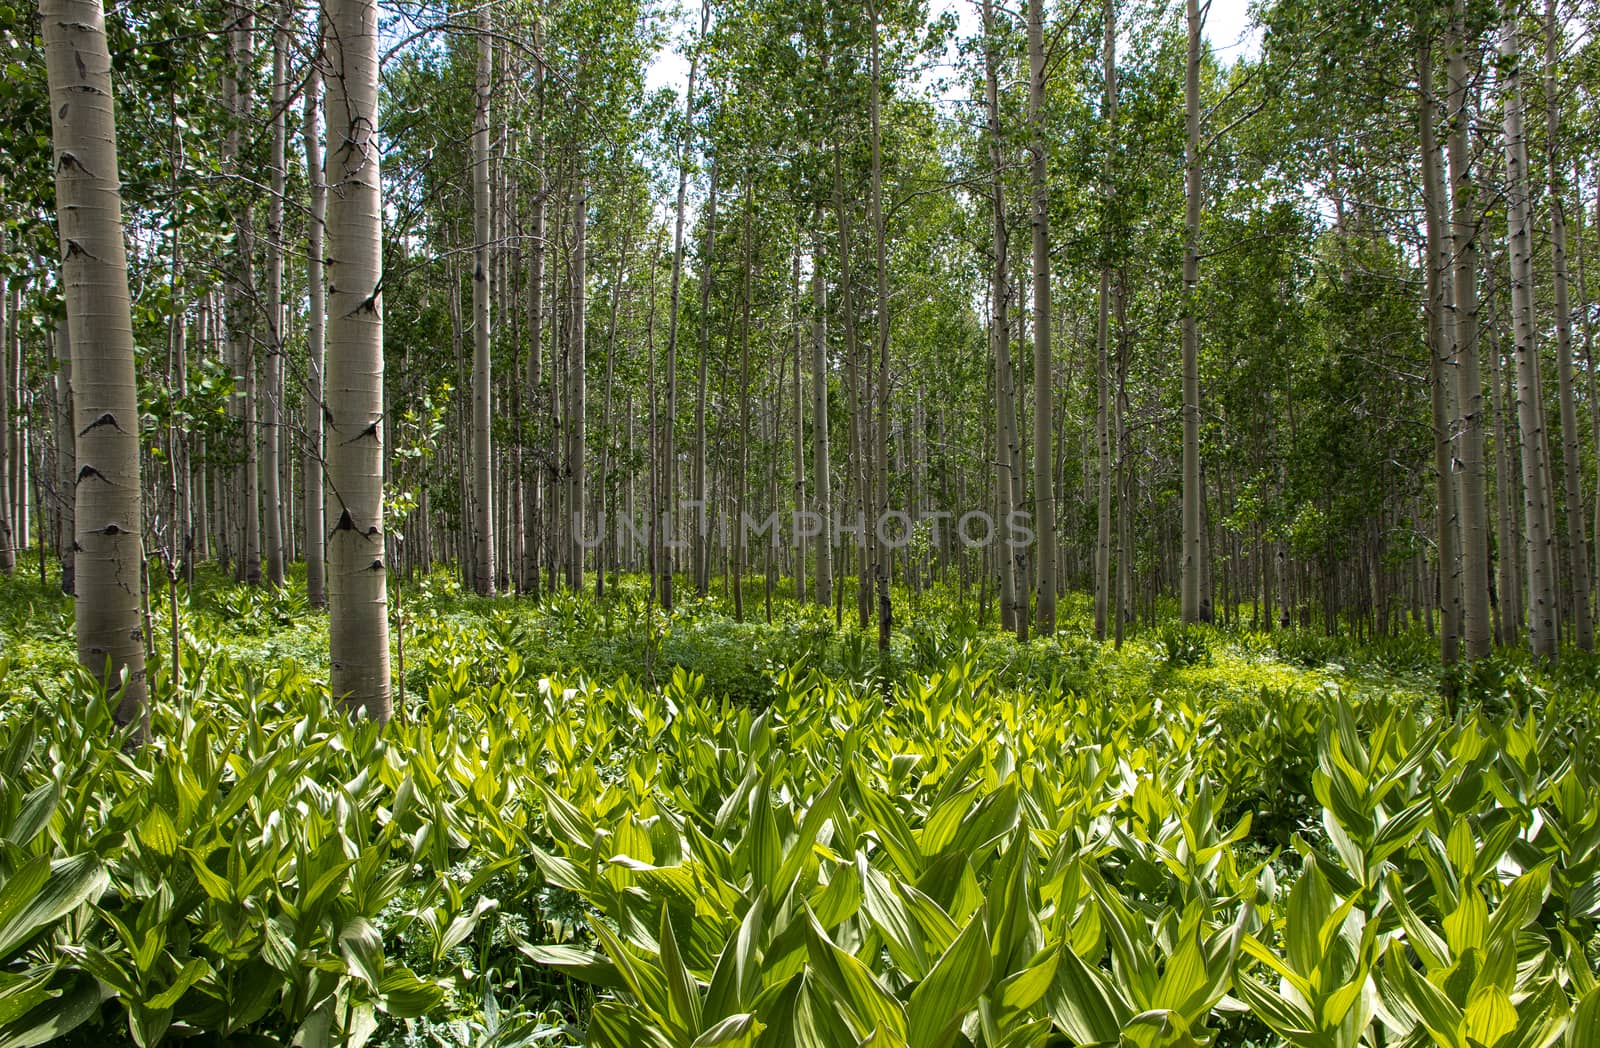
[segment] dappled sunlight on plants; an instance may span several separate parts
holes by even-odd
[[[330,700],[318,656],[326,624],[295,589],[278,596],[210,581],[182,602],[182,689],[157,659],[151,746],[128,752],[88,678],[71,670],[69,606],[19,581],[3,588],[0,715],[0,1044],[168,1042],[203,1031],[236,1043],[693,1045],[744,1044],[1083,1045],[1542,1045],[1595,1021],[1600,819],[1592,744],[1595,671],[1572,662],[1558,678],[1509,660],[1473,670],[1450,717],[1437,698],[1439,676],[1397,652],[1197,627],[1143,632],[1117,653],[1065,622],[1061,638],[1022,644],[953,613],[924,615],[882,660],[871,643],[812,610],[785,606],[775,624],[733,622],[712,600],[663,616],[629,578],[613,603],[478,601],[434,575],[403,587],[408,704],[387,727],[349,718]],[[39,639],[11,646],[31,621]]]

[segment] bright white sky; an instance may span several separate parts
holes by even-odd
[[[1215,53],[1225,62],[1244,56],[1253,56],[1259,51],[1260,31],[1249,24],[1248,0],[1211,0],[1205,31]],[[681,97],[687,79],[688,63],[674,46],[670,46],[657,55],[647,74],[647,89],[652,90],[671,86]],[[961,35],[975,35],[979,27],[979,16],[975,0],[930,0],[934,15],[953,10],[959,19]],[[673,35],[681,35],[689,24],[698,25],[699,5],[691,0],[686,5],[685,18]]]

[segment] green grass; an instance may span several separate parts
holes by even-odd
[[[20,573],[0,588],[0,1044],[168,1043],[194,1036],[240,1044],[892,1044],[1541,1045],[1577,1036],[1600,1010],[1593,977],[1600,958],[1600,775],[1593,764],[1597,663],[1574,655],[1550,672],[1512,654],[1446,676],[1420,634],[1377,643],[1171,625],[1135,632],[1120,652],[1089,638],[1086,600],[1067,598],[1058,637],[1018,644],[947,593],[924,594],[883,659],[873,638],[781,597],[775,621],[735,622],[724,598],[687,602],[669,617],[647,606],[643,580],[627,577],[611,602],[561,594],[542,603],[468,598],[442,573],[402,585],[393,634],[405,649],[405,701],[388,727],[348,720],[326,694],[326,617],[307,608],[299,578],[281,595],[249,590],[207,572],[180,602],[181,688],[164,661],[172,625],[156,601],[152,745],[130,753],[114,735],[106,700],[73,667],[70,602]]]

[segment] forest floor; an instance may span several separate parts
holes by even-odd
[[[1600,663],[1574,654],[1549,671],[1513,653],[1446,674],[1422,631],[1379,641],[1163,624],[1134,630],[1120,651],[1092,639],[1087,599],[1064,599],[1058,636],[1020,644],[952,594],[897,595],[894,647],[880,658],[873,633],[835,626],[833,612],[779,597],[770,624],[757,586],[739,623],[722,595],[683,602],[669,617],[646,601],[645,579],[624,577],[610,600],[561,593],[542,601],[469,598],[443,573],[392,590],[397,719],[384,730],[342,718],[326,699],[327,616],[308,608],[301,578],[276,594],[207,574],[179,600],[180,684],[174,688],[166,594],[153,596],[152,744],[124,751],[75,664],[70,600],[39,581],[36,562],[0,587],[0,1045],[42,1043],[41,1037],[148,1044],[202,1032],[244,1043],[363,1044],[837,1044],[884,1032],[885,1044],[1037,1044],[1051,1029],[1075,1043],[1269,1045],[1306,1023],[1355,1046],[1369,1027],[1397,1040],[1422,1030],[1441,996],[1480,1043],[1507,1015],[1518,1030],[1600,1016],[1592,975],[1600,961],[1600,824],[1592,763]],[[50,871],[66,902],[17,927],[29,870]],[[1500,935],[1516,964],[1480,962]],[[1461,931],[1478,907],[1496,921]]]

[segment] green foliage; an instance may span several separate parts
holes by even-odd
[[[901,636],[889,662],[807,610],[765,626],[733,623],[705,604],[665,617],[638,604],[634,578],[606,606],[561,596],[540,607],[464,599],[439,575],[406,587],[411,706],[386,727],[346,719],[319,679],[321,626],[298,595],[273,598],[212,582],[186,598],[182,703],[158,666],[151,746],[130,753],[86,677],[52,691],[15,660],[0,669],[0,1044],[167,1042],[202,1032],[239,1043],[594,1044],[1206,1045],[1546,1045],[1592,1028],[1600,919],[1600,784],[1585,745],[1591,702],[1529,670],[1513,717],[1486,703],[1444,718],[1419,696],[1275,662],[1267,639],[1180,628],[1118,654],[1073,636],[1021,645],[953,615],[931,614]],[[45,597],[17,580],[0,603],[7,626]]]

